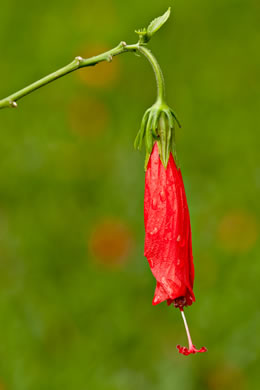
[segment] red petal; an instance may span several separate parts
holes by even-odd
[[[183,296],[186,298],[186,304],[191,305],[195,300],[193,289],[194,270],[193,263],[189,212],[181,172],[177,167],[171,153],[166,170],[161,162],[157,143],[155,143],[147,168],[145,182],[144,217],[146,235],[145,236],[145,255],[148,259],[151,270],[157,282],[157,285],[153,302],[154,305],[167,300],[168,304],[176,298]]]

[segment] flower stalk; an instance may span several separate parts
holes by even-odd
[[[162,74],[158,63],[152,53],[145,46],[146,44],[152,37],[164,24],[170,16],[170,7],[165,13],[165,14],[157,18],[151,22],[147,29],[143,29],[136,31],[139,37],[137,44],[127,45],[125,41],[120,42],[118,46],[110,50],[95,56],[86,59],[78,56],[69,64],[54,72],[10,95],[0,101],[0,109],[7,108],[17,108],[18,106],[17,101],[36,90],[64,76],[81,68],[92,66],[104,61],[111,62],[113,57],[128,52],[139,52],[147,58],[153,67],[156,77],[159,96],[163,97],[164,91],[164,86]]]
[[[150,63],[153,69],[155,75],[157,87],[157,96],[156,103],[160,104],[164,104],[165,98],[165,86],[163,74],[159,64],[156,58],[153,54],[148,48],[143,45],[139,45],[139,52],[143,54],[148,60]]]
[[[114,56],[127,52],[134,52],[138,50],[139,44],[131,45],[128,46],[123,40],[119,45],[114,48],[110,50],[95,56],[85,59],[80,56],[75,57],[75,58],[72,62],[60,69],[46,76],[24,88],[16,92],[1,100],[0,101],[0,108],[9,108],[7,107],[15,108],[18,106],[17,101],[23,97],[44,86],[72,72],[85,67],[94,66],[99,63],[104,61],[111,62]]]

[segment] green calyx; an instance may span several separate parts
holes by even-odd
[[[142,120],[140,129],[136,137],[134,144],[135,149],[140,150],[142,149],[143,141],[145,141],[146,154],[145,161],[145,171],[155,142],[157,142],[161,161],[166,169],[171,152],[177,165],[177,158],[175,142],[175,121],[180,126],[180,124],[173,110],[164,103],[156,103],[146,111]]]

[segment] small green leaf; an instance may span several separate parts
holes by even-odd
[[[169,7],[168,9],[162,16],[158,17],[152,21],[149,25],[147,29],[147,34],[149,38],[150,39],[155,32],[156,32],[165,24],[169,17],[170,16],[171,8]]]

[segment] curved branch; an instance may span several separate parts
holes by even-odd
[[[129,45],[122,41],[118,46],[104,53],[85,59],[79,56],[74,59],[71,63],[33,83],[1,100],[0,101],[0,109],[7,108],[16,108],[18,100],[25,96],[57,79],[62,77],[76,70],[84,67],[93,66],[103,61],[111,62],[114,56],[127,52],[136,52],[138,51],[146,57],[152,66],[155,74],[157,85],[157,102],[163,103],[165,96],[165,89],[163,75],[159,64],[151,51],[139,42],[137,44]]]
[[[116,47],[99,55],[86,59],[79,56],[74,59],[71,63],[33,83],[1,100],[0,101],[0,109],[11,107],[16,109],[18,100],[25,96],[59,78],[78,69],[89,66],[93,66],[102,61],[112,61],[113,56],[115,56],[125,52],[136,52],[137,50],[143,54],[148,59],[152,66],[155,74],[157,85],[157,103],[162,104],[165,97],[165,92],[164,81],[161,69],[156,59],[150,50],[144,46],[151,38],[166,22],[170,15],[170,7],[163,15],[153,20],[149,25],[147,29],[143,29],[136,31],[139,36],[139,40],[137,44],[132,45],[128,45],[124,42],[122,42]]]
[[[48,75],[24,88],[16,92],[1,100],[0,101],[0,109],[9,107],[13,108],[17,108],[17,101],[23,97],[59,78],[60,78],[76,70],[84,67],[93,66],[100,62],[105,61],[111,62],[113,57],[122,53],[136,51],[138,48],[138,44],[126,46],[128,45],[124,42],[121,42],[118,46],[108,51],[96,56],[85,59],[79,56],[74,59],[71,63],[60,69]]]

